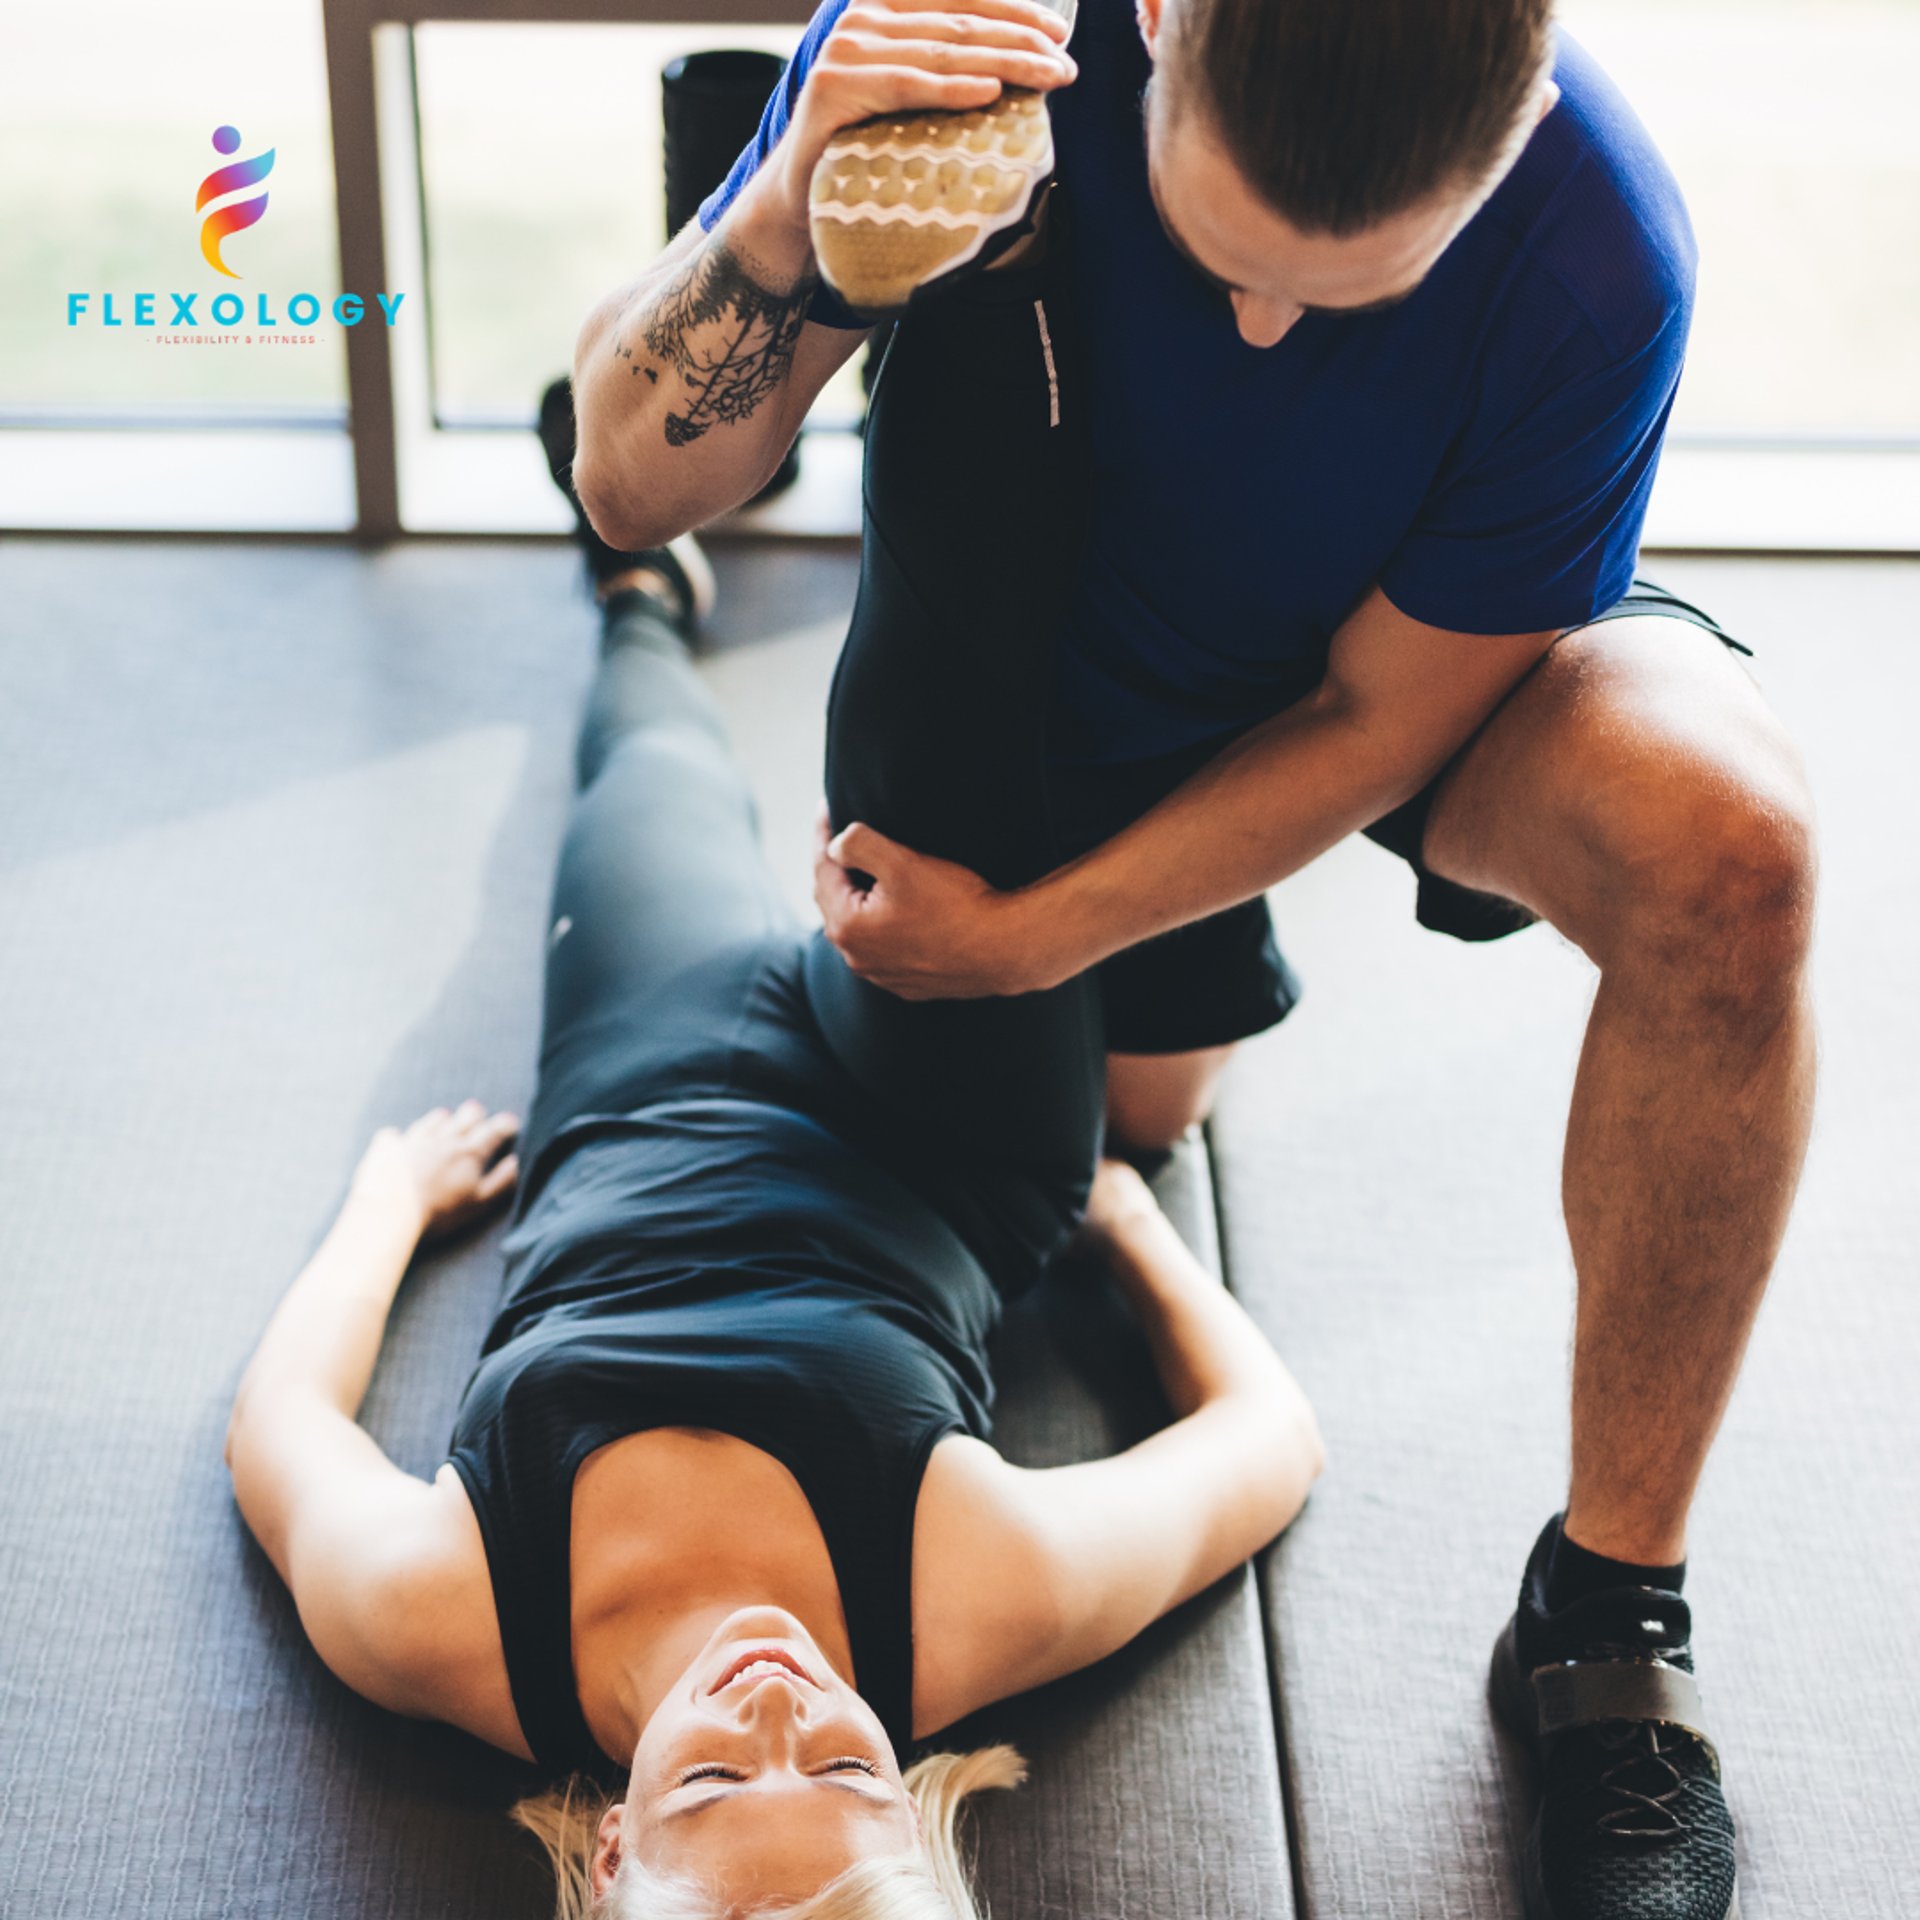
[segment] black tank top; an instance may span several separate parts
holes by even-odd
[[[575,1472],[595,1448],[634,1432],[671,1425],[718,1430],[760,1447],[793,1473],[823,1533],[845,1611],[858,1687],[903,1755],[912,1738],[911,1562],[914,1508],[928,1455],[947,1432],[989,1433],[992,1386],[985,1353],[1001,1299],[940,1170],[916,1166],[827,1054],[800,1001],[798,943],[771,956],[745,1016],[730,1030],[726,1082],[664,1093],[625,1113],[576,1115],[537,1148],[507,1242],[508,1289],[458,1413],[449,1456],[469,1495],[485,1542],[512,1696],[527,1742],[544,1768],[605,1774],[607,1765],[581,1714],[571,1662],[570,1513]]]

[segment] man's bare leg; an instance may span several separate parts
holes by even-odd
[[[1232,1044],[1175,1054],[1108,1054],[1107,1059],[1107,1129],[1112,1144],[1138,1152],[1155,1152],[1174,1145],[1191,1126],[1207,1119],[1220,1078],[1234,1051]]]
[[[1809,1137],[1816,1048],[1805,977],[1815,888],[1810,804],[1797,755],[1747,674],[1711,634],[1660,616],[1602,623],[1561,640],[1475,738],[1442,785],[1427,830],[1424,858],[1438,875],[1524,903],[1579,945],[1602,970],[1573,1095],[1563,1173],[1564,1207],[1578,1281],[1567,1537],[1599,1555],[1655,1567],[1684,1558],[1688,1507],[1725,1408],[1788,1216]]]

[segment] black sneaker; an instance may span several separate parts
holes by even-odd
[[[1546,1536],[1541,1539],[1523,1581],[1519,1605],[1494,1649],[1489,1690],[1495,1712],[1536,1756],[1539,1808],[1523,1849],[1522,1874],[1527,1920],[1738,1920],[1733,1824],[1723,1795],[1718,1755],[1705,1729],[1690,1648],[1690,1609],[1679,1593],[1630,1585],[1591,1595],[1549,1614],[1543,1602]]]
[[[615,550],[592,528],[572,484],[571,473],[576,447],[576,427],[570,380],[564,376],[551,383],[540,399],[537,429],[552,478],[571,504],[575,515],[575,539],[583,550],[585,579],[590,593],[614,575],[639,567],[654,568],[672,585],[671,611],[683,631],[689,634],[711,609],[715,595],[712,571],[692,535],[683,535],[666,547],[637,551]]]

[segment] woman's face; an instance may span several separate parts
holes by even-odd
[[[669,1690],[644,1728],[636,1748],[626,1802],[609,1810],[593,1865],[596,1891],[604,1893],[626,1848],[657,1874],[695,1879],[728,1904],[809,1895],[859,1859],[913,1850],[918,1840],[918,1812],[902,1781],[891,1743],[871,1708],[832,1668],[798,1619],[778,1608],[753,1608],[729,1615]]]

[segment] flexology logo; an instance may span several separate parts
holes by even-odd
[[[216,271],[235,279],[242,277],[226,265],[221,252],[222,242],[232,234],[256,224],[265,214],[269,196],[264,192],[253,198],[230,202],[208,214],[201,227],[202,255]],[[195,205],[198,212],[212,202],[261,183],[272,170],[277,151],[270,148],[262,155],[213,170],[201,183]],[[212,145],[222,155],[232,154],[241,144],[241,135],[236,127],[224,124],[212,133]]]
[[[132,293],[130,317],[115,306],[128,295],[105,291],[98,294],[98,324],[104,328],[158,329],[153,337],[160,344],[312,345],[318,336],[302,330],[316,325],[326,304],[336,325],[353,328],[365,317],[367,303],[359,293],[340,293],[324,304],[321,296],[305,290],[285,299],[263,291],[253,295],[253,316],[239,293],[221,292],[209,302],[210,324],[203,326],[197,310],[201,292]],[[268,193],[251,193],[274,169],[278,148],[269,147],[264,153],[215,168],[200,181],[193,208],[199,219],[200,254],[209,267],[229,280],[243,278],[224,258],[223,245],[232,236],[258,224],[267,210]],[[71,291],[65,295],[67,326],[78,327],[97,299],[93,292]],[[212,146],[221,155],[233,155],[243,143],[238,127],[223,123],[212,132]],[[372,296],[389,328],[393,327],[405,294],[380,292]],[[172,303],[171,319],[163,322],[156,318],[156,304],[164,297]]]

